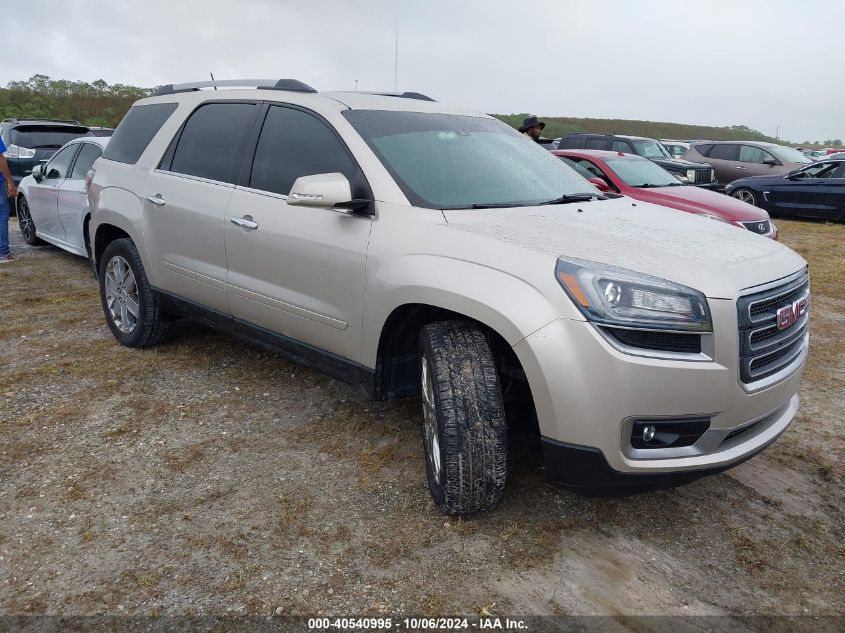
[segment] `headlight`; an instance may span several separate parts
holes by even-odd
[[[561,285],[588,320],[607,325],[652,329],[706,332],[712,331],[712,324],[706,300],[703,294],[696,290],[658,278],[616,267],[578,259],[557,259],[556,276]]]
[[[35,158],[35,149],[31,149],[17,146],[18,145],[10,145],[4,153],[3,153],[6,158]]]
[[[695,182],[696,180],[696,170],[694,169],[690,169],[686,171],[686,175],[687,179],[691,182]]]

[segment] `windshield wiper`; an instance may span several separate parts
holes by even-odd
[[[592,200],[594,198],[601,200],[608,199],[604,196],[599,194],[581,193],[579,194],[565,194],[557,198],[538,203],[534,206],[539,206],[561,204],[576,202],[583,202]]]
[[[505,208],[511,208],[516,207],[527,206],[523,203],[519,202],[514,202],[512,203],[476,203],[471,206],[472,209],[482,209]]]

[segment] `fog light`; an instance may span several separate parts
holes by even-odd
[[[644,442],[650,442],[654,437],[656,430],[655,425],[648,425],[643,428],[642,437]]]

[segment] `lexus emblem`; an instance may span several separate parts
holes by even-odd
[[[767,228],[767,223],[763,222],[758,224],[758,230],[762,233],[766,232],[768,227]]]
[[[777,312],[777,326],[778,330],[783,330],[789,327],[795,323],[807,313],[807,305],[808,299],[805,297],[794,302],[790,305],[780,308]]]

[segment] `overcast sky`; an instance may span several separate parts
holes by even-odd
[[[218,78],[298,78],[320,90],[353,89],[357,78],[360,91],[394,89],[394,38],[398,23],[398,89],[424,92],[441,101],[491,113],[529,112],[544,115],[639,119],[713,125],[747,125],[766,133],[797,142],[845,137],[845,72],[842,61],[845,1],[799,2],[792,0],[536,0],[530,3],[501,0],[51,0],[0,0],[3,7],[0,85],[38,73],[57,78],[149,86],[207,79],[209,70]]]

